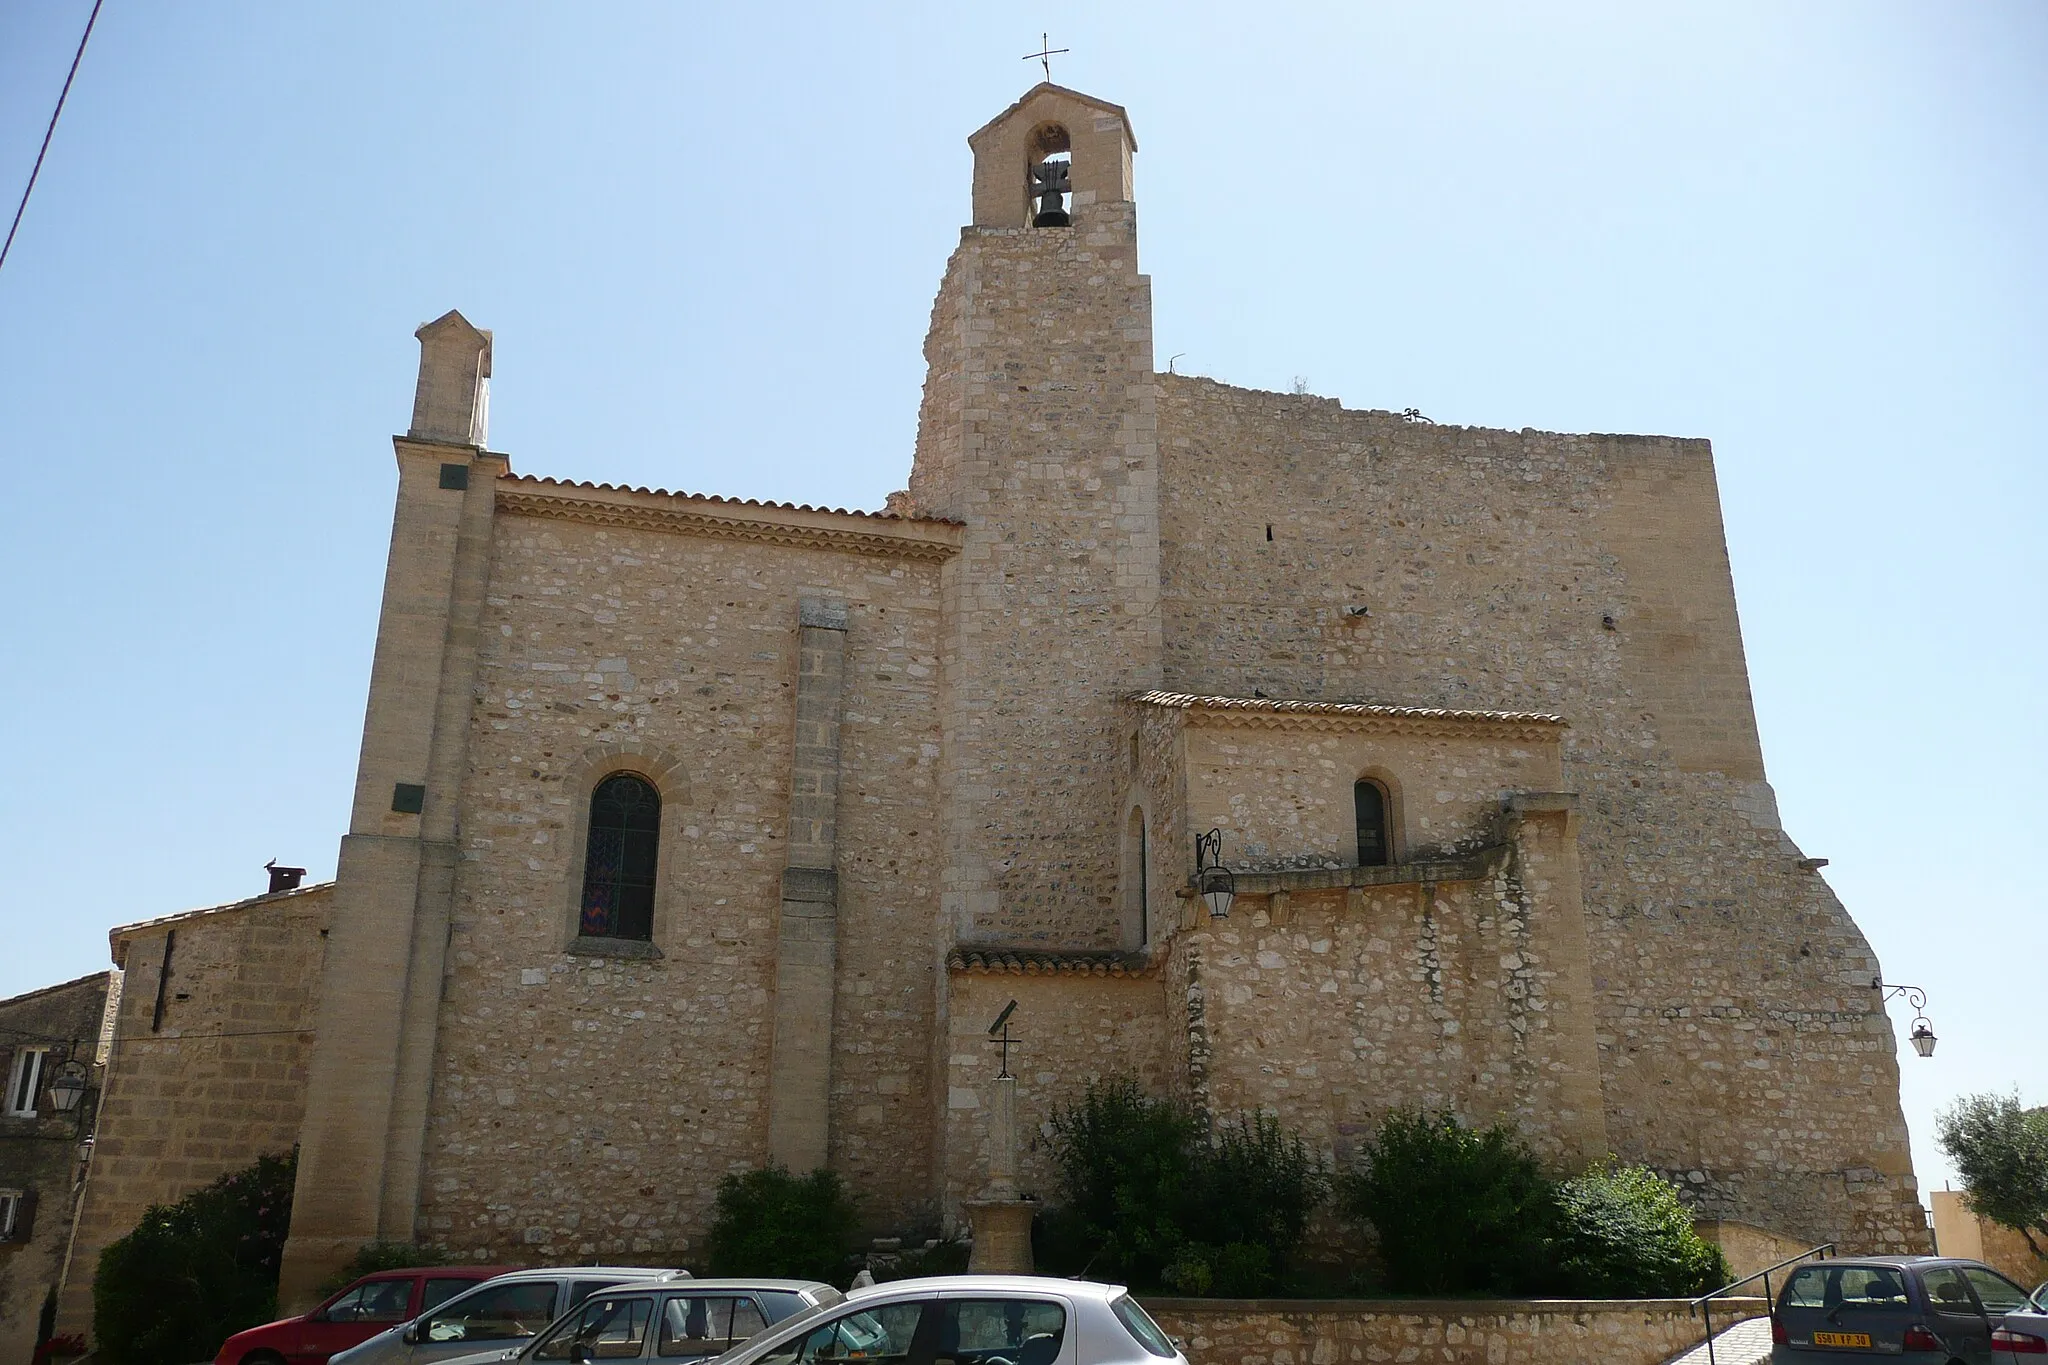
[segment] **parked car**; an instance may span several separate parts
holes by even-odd
[[[1121,1286],[1039,1277],[977,1275],[897,1281],[855,1290],[834,1306],[816,1308],[771,1328],[721,1359],[721,1365],[814,1365],[858,1359],[865,1365],[905,1365],[909,1361],[986,1365],[1188,1365],[1178,1347]]]
[[[794,1315],[840,1303],[846,1297],[829,1284],[803,1280],[730,1278],[675,1280],[614,1286],[584,1300],[523,1347],[459,1357],[447,1365],[499,1365],[503,1362],[578,1362],[588,1360],[637,1359],[649,1354],[663,1360],[709,1360]]]
[[[642,1267],[584,1266],[519,1271],[499,1276],[331,1358],[330,1365],[433,1365],[482,1350],[521,1346],[572,1307],[594,1293],[624,1282],[688,1277],[687,1271]]]
[[[2026,1303],[2006,1313],[2003,1321],[1993,1332],[1994,1359],[2000,1365],[2027,1365],[2028,1360],[2036,1357],[2048,1362],[2048,1281],[2035,1288]]]
[[[1914,1365],[1993,1365],[1993,1334],[2006,1314],[2028,1302],[2026,1290],[1981,1262],[1941,1257],[1873,1257],[1818,1261],[1799,1266],[1790,1273],[1772,1316],[1772,1365],[1832,1365],[1836,1362],[1865,1361],[1877,1354]]]
[[[229,1337],[216,1356],[216,1365],[325,1365],[331,1355],[362,1343],[395,1324],[404,1323],[477,1284],[517,1268],[502,1266],[442,1266],[381,1271],[358,1279],[309,1312],[246,1330]]]

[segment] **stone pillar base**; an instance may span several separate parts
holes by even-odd
[[[977,1274],[1032,1274],[1034,1270],[1031,1230],[1037,1204],[1027,1200],[983,1200],[965,1202],[972,1232],[972,1246],[968,1271]]]

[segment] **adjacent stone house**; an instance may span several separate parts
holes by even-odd
[[[102,1250],[130,1231],[151,1204],[169,1204],[268,1153],[287,1152],[297,1145],[305,1106],[306,1065],[326,940],[331,884],[301,887],[116,928],[110,934],[111,953],[124,988],[108,1012],[97,1136],[78,1207],[58,1316],[62,1331],[84,1333],[90,1328],[92,1279]]]
[[[0,1072],[7,1086],[0,1094],[0,1360],[25,1363],[54,1327],[56,1296],[68,1250],[74,1204],[89,1156],[101,1070],[102,1029],[114,975],[102,972],[0,1001]]]
[[[412,425],[395,443],[398,495],[352,816],[333,887],[161,925],[218,937],[205,1000],[272,1012],[262,1083],[182,1039],[116,1055],[104,1131],[152,1143],[94,1171],[117,1208],[223,1162],[296,1135],[302,1156],[283,1295],[293,1305],[365,1241],[423,1239],[475,1260],[689,1259],[721,1175],[772,1161],[841,1171],[878,1229],[952,1224],[989,1181],[990,1023],[1011,999],[1018,1114],[1027,1135],[1088,1079],[1125,1071],[1213,1113],[1273,1109],[1340,1160],[1396,1105],[1511,1119],[1560,1166],[1614,1152],[1680,1178],[1702,1215],[1871,1252],[1925,1247],[1875,955],[1817,870],[1780,828],[1758,741],[1709,445],[1700,439],[1468,429],[1157,371],[1148,277],[1139,271],[1132,124],[1117,105],[1045,83],[973,135],[972,217],[938,287],[908,487],[869,514],[516,474],[486,439],[493,338],[453,312],[424,327]],[[159,927],[122,930],[131,984],[120,1037],[145,1036]],[[1236,895],[1220,915],[1195,894],[1198,839],[1208,834]],[[217,1107],[145,1103],[166,1080],[215,1088]],[[1022,1187],[1051,1194],[1044,1153],[1026,1145]]]

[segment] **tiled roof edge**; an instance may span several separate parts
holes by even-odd
[[[1020,949],[961,947],[948,954],[949,970],[974,974],[1069,975],[1134,978],[1150,975],[1158,969],[1158,963],[1142,953],[1074,951],[1070,952]]]
[[[1495,711],[1262,698],[1246,698],[1153,690],[1133,694],[1128,698],[1135,703],[1177,709],[1276,715],[1350,716],[1407,720],[1423,720],[1569,727],[1562,715],[1542,712]]]

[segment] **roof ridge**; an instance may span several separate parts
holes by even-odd
[[[953,526],[965,524],[955,519],[927,516],[906,516],[895,512],[833,507],[647,487],[564,479],[522,473],[499,475],[500,483],[518,483],[554,488],[623,493],[737,507],[746,507],[852,517],[876,521]]]
[[[105,979],[110,977],[111,969],[104,968],[96,972],[90,973],[71,979],[32,989],[0,1000],[0,1007],[16,1004],[30,999],[81,985],[97,979]]]
[[[249,907],[261,902],[279,902],[334,888],[336,880],[331,880],[304,885],[285,891],[262,893],[235,901],[193,908],[126,924],[118,925],[109,930],[110,940],[116,941],[124,935],[211,914],[222,913]]]

